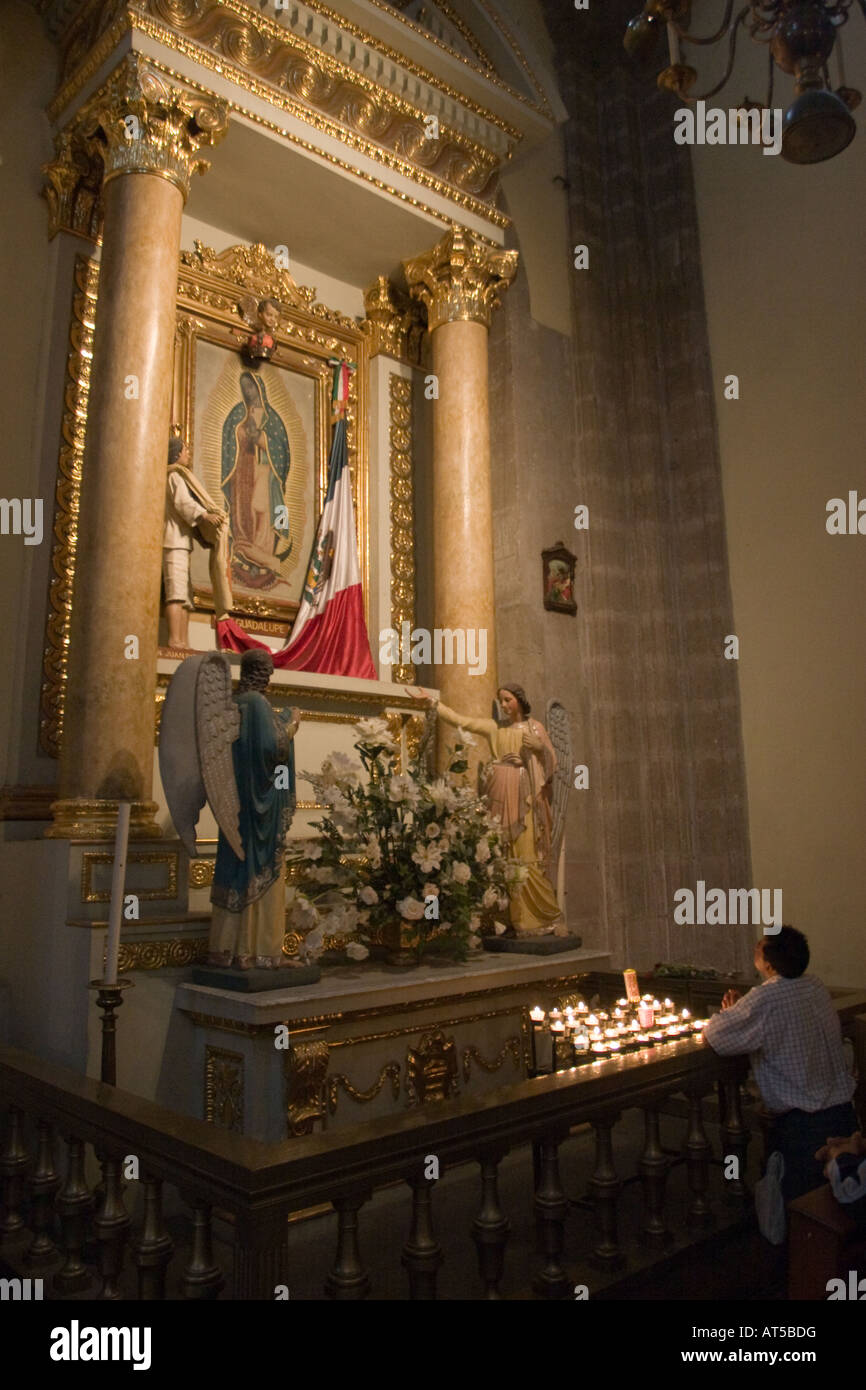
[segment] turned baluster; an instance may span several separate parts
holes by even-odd
[[[65,1180],[56,1201],[56,1207],[60,1220],[62,1248],[65,1256],[64,1263],[54,1277],[54,1286],[57,1292],[64,1294],[80,1290],[90,1283],[90,1273],[83,1260],[87,1221],[93,1207],[93,1199],[85,1179],[85,1143],[74,1135],[67,1138],[67,1159]]]
[[[503,1276],[505,1252],[511,1224],[500,1207],[498,1189],[498,1166],[503,1154],[499,1152],[494,1154],[485,1154],[479,1159],[481,1179],[481,1202],[478,1214],[472,1223],[472,1235],[476,1245],[480,1277],[485,1290],[484,1298],[488,1300],[500,1300],[499,1285]]]
[[[118,1157],[105,1156],[101,1158],[102,1178],[102,1199],[94,1221],[94,1228],[98,1249],[99,1271],[102,1277],[103,1285],[100,1297],[105,1300],[117,1300],[121,1298],[119,1279],[122,1267],[125,1242],[130,1224],[130,1218],[124,1206],[121,1176],[122,1159]]]
[[[711,1150],[703,1122],[701,1093],[689,1092],[689,1125],[686,1144],[688,1179],[691,1196],[687,1217],[689,1226],[706,1227],[711,1222],[711,1210],[707,1195],[709,1180],[709,1165]]]
[[[564,1243],[564,1226],[567,1207],[567,1199],[560,1180],[558,1160],[558,1149],[561,1136],[543,1136],[540,1146],[540,1179],[535,1195],[535,1206],[539,1243],[539,1252],[543,1260],[542,1268],[533,1281],[535,1292],[548,1299],[562,1298],[572,1286],[561,1260]]]
[[[436,1286],[437,1272],[443,1257],[441,1249],[435,1237],[432,1219],[432,1193],[433,1181],[419,1173],[408,1179],[412,1188],[413,1198],[412,1221],[409,1237],[403,1248],[401,1261],[408,1274],[411,1300],[432,1300],[436,1298]]]
[[[671,1237],[665,1226],[663,1212],[665,1188],[669,1162],[663,1153],[660,1141],[658,1109],[653,1105],[644,1107],[645,1135],[644,1149],[639,1164],[644,1196],[644,1212],[641,1237],[643,1243],[656,1248],[662,1247],[670,1241]]]
[[[598,1230],[598,1240],[593,1252],[595,1259],[606,1267],[615,1267],[623,1264],[623,1255],[618,1243],[617,1230],[617,1199],[620,1187],[613,1161],[612,1142],[612,1128],[619,1116],[592,1121],[596,1137],[595,1169],[588,1185],[593,1200]]]
[[[225,1281],[221,1271],[214,1261],[212,1239],[211,1204],[195,1197],[192,1201],[193,1209],[193,1242],[190,1260],[184,1271],[181,1282],[183,1294],[186,1299],[207,1300],[216,1299],[223,1288]]]
[[[0,1205],[0,1236],[10,1236],[22,1230],[25,1224],[22,1206],[24,1187],[24,1176],[29,1160],[23,1140],[23,1113],[18,1107],[10,1107],[8,1111],[8,1130],[0,1158],[0,1190],[2,1194]]]
[[[324,1282],[326,1295],[336,1300],[359,1300],[366,1297],[370,1288],[370,1279],[361,1256],[358,1235],[358,1213],[371,1194],[367,1191],[333,1199],[333,1204],[338,1216],[337,1248],[334,1265]]]
[[[734,1156],[738,1160],[736,1176],[726,1179],[724,1185],[724,1192],[738,1201],[749,1201],[749,1194],[744,1180],[746,1168],[749,1134],[743,1121],[739,1081],[735,1079],[727,1079],[723,1082],[725,1103],[722,1130],[723,1151],[722,1158],[724,1163],[728,1156]]]
[[[138,1297],[144,1301],[164,1300],[167,1268],[172,1256],[174,1247],[165,1225],[162,1208],[162,1181],[146,1174],[142,1177],[144,1212],[141,1232],[132,1244],[134,1260],[138,1273]]]
[[[37,1157],[35,1169],[30,1180],[31,1204],[31,1222],[34,1238],[25,1255],[27,1265],[42,1266],[52,1262],[59,1252],[52,1235],[54,1199],[61,1184],[61,1179],[55,1167],[55,1141],[53,1128],[47,1120],[41,1119],[37,1122]]]

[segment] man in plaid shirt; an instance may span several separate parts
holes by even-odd
[[[741,998],[737,991],[729,990],[722,1001],[722,1012],[710,1018],[702,1036],[714,1051],[724,1056],[748,1052],[754,1076],[765,1106],[774,1117],[770,1137],[770,1151],[781,1151],[785,1165],[783,1192],[788,1201],[821,1184],[822,1166],[814,1154],[831,1136],[848,1137],[859,1128],[852,1100],[856,1084],[846,1064],[839,1020],[826,987],[816,977],[805,974],[810,957],[806,936],[790,926],[783,926],[776,935],[762,937],[756,945],[754,961],[764,981]]]

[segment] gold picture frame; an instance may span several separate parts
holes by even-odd
[[[284,490],[291,521],[289,556],[271,569],[235,563],[232,570],[233,616],[250,631],[273,631],[276,622],[287,632],[298,607],[309,555],[324,500],[332,425],[330,409],[333,358],[345,358],[357,366],[350,378],[347,432],[366,616],[368,601],[368,536],[369,512],[366,419],[368,344],[358,324],[314,301],[315,291],[301,287],[262,245],[232,247],[218,254],[196,242],[194,251],[182,253],[179,285],[172,417],[189,443],[193,469],[215,501],[227,506],[228,498],[221,490],[221,477],[226,477],[225,434],[228,408],[241,402],[240,382],[254,380],[285,440],[291,462]],[[253,366],[240,350],[249,332],[238,311],[240,300],[259,301],[267,297],[280,301],[281,317],[272,359]],[[193,553],[191,569],[195,609],[214,612],[204,550]],[[262,593],[257,586],[263,578],[273,591]],[[244,571],[255,571],[247,581]]]

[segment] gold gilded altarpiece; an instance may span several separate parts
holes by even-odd
[[[193,250],[181,253],[178,280],[172,419],[191,440],[197,343],[206,341],[237,352],[239,345],[232,333],[244,327],[236,308],[241,297],[274,297],[284,306],[277,337],[279,359],[314,382],[316,397],[315,424],[316,516],[321,512],[326,482],[330,422],[331,360],[338,356],[354,362],[347,413],[347,440],[358,534],[362,587],[368,604],[370,573],[369,544],[368,337],[356,322],[316,301],[315,289],[299,286],[263,245],[231,247],[220,254],[197,242]],[[39,739],[43,751],[57,758],[61,744],[80,501],[99,268],[95,258],[78,256],[75,265],[65,399],[55,498],[54,542],[44,656]],[[243,608],[236,609],[240,621],[289,623],[296,607],[246,596]],[[207,597],[196,595],[196,608],[208,611]]]

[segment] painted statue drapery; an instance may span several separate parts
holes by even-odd
[[[511,920],[515,929],[522,932],[541,931],[559,921],[562,915],[552,885],[541,867],[546,862],[550,849],[551,825],[551,785],[556,766],[556,755],[544,726],[535,719],[529,718],[500,727],[494,720],[461,715],[440,703],[436,710],[444,722],[485,738],[494,758],[487,769],[485,790],[491,813],[501,823],[509,857],[520,863],[524,871],[523,881],[514,885],[509,893]],[[526,736],[539,747],[526,747]]]
[[[285,928],[285,886],[283,876],[283,851],[295,804],[293,725],[275,712],[264,694],[248,689],[233,696],[241,715],[240,733],[231,750],[240,803],[239,830],[245,858],[240,860],[220,830],[211,900],[213,907],[210,941],[210,964],[275,967],[283,963],[282,950]],[[286,768],[286,776],[274,776],[279,768]]]

